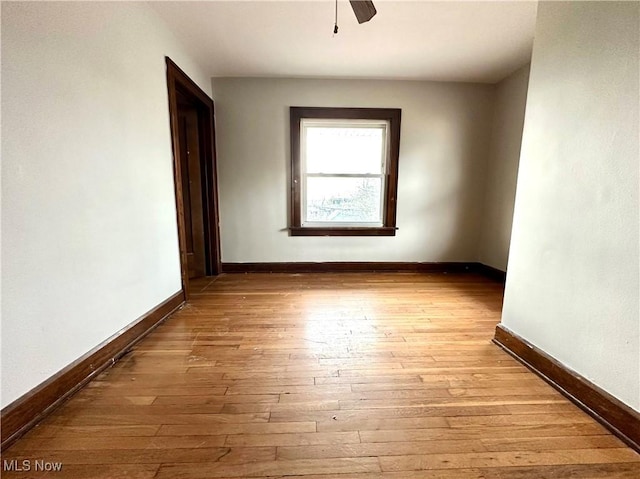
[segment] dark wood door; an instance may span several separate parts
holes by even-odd
[[[199,123],[198,110],[193,106],[181,102],[178,106],[178,111],[180,155],[180,162],[182,181],[184,214],[186,234],[186,253],[189,279],[206,275],[205,236],[203,209],[202,163],[200,152]]]

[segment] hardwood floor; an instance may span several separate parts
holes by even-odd
[[[500,315],[502,286],[474,274],[236,274],[195,282],[191,302],[135,347],[127,356],[76,395],[3,454],[4,478],[246,478],[285,477],[289,479],[443,479],[640,478],[640,456],[491,342]],[[29,461],[29,472],[6,471],[10,460]],[[37,461],[63,464],[59,472],[35,471]]]

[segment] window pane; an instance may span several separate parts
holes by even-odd
[[[381,209],[381,200],[382,178],[309,177],[306,184],[306,222],[381,223],[382,218]]]
[[[306,172],[311,173],[357,174],[378,174],[382,173],[384,137],[386,128],[382,126],[368,127],[352,127],[308,126],[302,131],[306,132]]]

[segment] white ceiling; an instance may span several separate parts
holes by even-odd
[[[537,2],[533,1],[404,1],[374,0],[378,13],[370,22],[361,25],[357,23],[347,0],[338,0],[338,35],[333,35],[335,0],[299,1],[182,1],[150,2],[153,7],[212,77],[298,77],[398,79],[456,81],[493,83],[500,80],[529,61],[533,42]]]

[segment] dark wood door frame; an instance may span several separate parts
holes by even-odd
[[[184,213],[184,199],[180,163],[180,147],[178,131],[178,112],[177,91],[184,95],[197,107],[199,115],[200,147],[202,161],[203,193],[203,203],[205,231],[206,271],[207,275],[218,275],[221,271],[221,263],[218,204],[214,114],[214,101],[168,57],[166,58],[170,121],[173,156],[174,181],[177,210],[177,216],[182,283],[185,295],[188,299],[189,293],[189,283],[186,252],[186,231]]]

